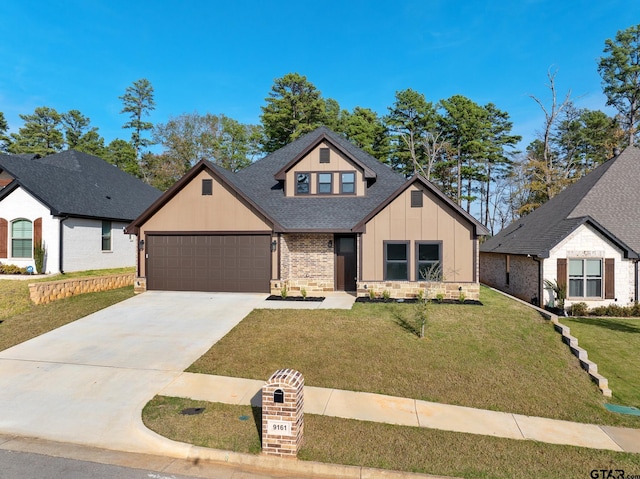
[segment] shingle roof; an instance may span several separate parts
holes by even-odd
[[[70,150],[41,158],[31,155],[0,155],[0,169],[5,171],[15,178],[15,182],[0,191],[0,200],[15,189],[12,185],[19,185],[50,208],[52,214],[58,216],[94,217],[104,219],[131,221],[160,196],[161,192],[99,158],[85,153]]]
[[[405,178],[388,167],[347,140],[325,127],[321,127],[302,137],[240,171],[235,176],[235,182],[254,202],[258,204],[273,218],[288,230],[310,231],[315,230],[348,231],[396,190],[406,182]],[[275,179],[275,175],[286,166],[311,144],[316,142],[321,138],[331,141],[376,174],[376,180],[367,190],[366,196],[357,197],[341,196],[333,198],[322,197],[321,204],[316,197],[285,197],[281,183]]]
[[[622,153],[601,165],[528,215],[516,221],[481,245],[480,251],[515,254],[528,254],[547,258],[550,250],[581,224],[589,223],[620,246],[628,256],[637,257],[640,252],[640,149],[636,147],[628,147]]]
[[[174,196],[205,167],[232,188],[270,222],[276,232],[350,232],[362,227],[362,221],[378,208],[395,198],[399,192],[413,184],[415,178],[408,180],[348,141],[325,127],[320,127],[234,174],[206,160],[201,161],[143,213],[127,228],[127,232],[135,232],[150,217]],[[328,141],[350,157],[356,166],[367,170],[369,184],[365,196],[285,197],[282,181],[275,178],[282,175],[282,171],[292,166],[295,159],[300,157],[322,141]],[[447,199],[448,204],[464,218],[473,224],[477,234],[487,234],[483,225]],[[421,182],[439,196],[445,197],[432,185],[422,178]]]

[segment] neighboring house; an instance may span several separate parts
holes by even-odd
[[[408,180],[323,126],[236,173],[229,172],[205,160],[201,161],[129,226],[126,230],[139,236],[137,289],[267,292],[279,295],[284,287],[289,294],[300,295],[303,288],[309,296],[331,291],[357,291],[359,295],[387,291],[393,297],[412,297],[426,285],[419,281],[420,271],[441,271],[444,281],[439,287],[444,297],[478,299],[478,238],[488,231],[427,181],[417,175]]]
[[[46,249],[44,271],[48,273],[68,272],[82,270],[135,266],[136,237],[123,234],[123,228],[160,196],[161,192],[97,157],[71,150],[44,157],[36,155],[0,155],[0,263],[13,264],[22,267],[34,266],[34,246],[41,241]]]
[[[480,281],[525,300],[550,305],[554,302],[553,292],[545,287],[544,280],[567,285],[567,307],[574,303],[583,302],[592,307],[611,304],[628,305],[638,301],[638,261],[640,250],[640,148],[630,147],[598,167],[528,215],[516,221],[480,246]]]

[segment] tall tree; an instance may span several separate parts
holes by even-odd
[[[326,118],[325,101],[321,98],[321,93],[306,77],[296,73],[290,73],[275,80],[269,95],[265,100],[267,104],[262,107],[261,123],[264,129],[265,141],[263,148],[265,152],[272,152],[284,146],[297,138],[323,124]]]
[[[61,115],[61,121],[64,129],[66,145],[68,149],[73,149],[97,156],[103,156],[104,152],[104,140],[98,133],[98,127],[90,127],[90,119],[77,110],[71,110]]]
[[[615,107],[621,115],[627,135],[628,144],[633,146],[640,121],[640,24],[618,32],[614,40],[609,39],[605,40],[604,56],[599,59],[598,69],[603,81],[603,90],[607,98],[607,104]]]
[[[123,103],[123,108],[120,113],[128,113],[130,120],[123,125],[123,128],[132,130],[131,138],[131,142],[136,153],[136,159],[140,159],[141,149],[153,144],[151,140],[143,137],[144,133],[153,131],[153,123],[143,120],[144,117],[149,116],[151,111],[155,110],[154,90],[149,80],[143,78],[134,82],[131,86],[127,87],[124,95],[119,97]]]
[[[456,170],[456,192],[455,201],[461,205],[463,200],[466,201],[466,209],[469,213],[471,203],[477,199],[476,195],[479,188],[474,188],[474,182],[483,181],[483,172],[480,163],[486,156],[486,147],[485,140],[491,128],[491,120],[486,109],[467,98],[461,95],[454,95],[448,99],[439,101],[444,111],[441,117],[440,124],[452,152],[455,156]]]
[[[6,152],[11,142],[10,138],[7,134],[9,128],[8,123],[5,118],[3,112],[0,112],[0,152]]]
[[[134,147],[128,141],[120,139],[113,139],[105,149],[103,156],[105,160],[119,168],[119,169],[139,178],[142,177],[139,164],[136,159],[136,153]]]
[[[424,95],[411,89],[396,92],[395,101],[384,120],[386,126],[392,134],[392,149],[390,157],[390,162],[393,167],[406,175],[418,173],[428,176],[424,170],[424,165],[428,163],[425,148],[422,140],[436,130],[437,112],[433,104],[427,101]]]
[[[61,116],[55,109],[47,107],[37,107],[32,115],[19,115],[24,122],[23,127],[19,129],[18,133],[11,133],[12,144],[8,146],[8,151],[12,153],[29,153],[38,154],[45,156],[61,151],[64,145],[64,140],[62,132],[60,131],[61,121]]]
[[[517,143],[521,140],[520,136],[511,134],[512,125],[508,113],[498,109],[492,102],[483,107],[487,114],[488,124],[483,144],[484,148],[484,182],[481,187],[482,194],[481,199],[481,210],[480,221],[494,231],[496,220],[496,216],[499,212],[496,206],[500,200],[493,200],[504,195],[504,180],[509,176],[512,163],[512,156],[517,153],[514,149]],[[492,203],[494,206],[492,215],[491,209]]]
[[[368,108],[356,107],[351,113],[346,110],[342,111],[339,124],[336,131],[341,133],[354,144],[379,160],[383,160],[386,156],[388,152],[389,142],[387,131],[380,117],[372,110]]]
[[[236,171],[249,165],[255,156],[259,153],[262,137],[260,128],[254,125],[248,125],[242,124],[231,118],[222,115],[190,113],[171,118],[166,124],[155,125],[153,139],[164,148],[162,154],[147,162],[152,168],[161,168],[163,172],[155,175],[163,181],[177,180],[200,159],[207,159],[231,171]]]

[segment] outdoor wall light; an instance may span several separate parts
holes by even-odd
[[[274,252],[276,251],[277,245],[277,241],[275,240],[274,239],[271,243],[271,251]]]
[[[328,249],[329,248],[332,248],[333,246],[333,241],[331,240],[329,240],[327,244]]]
[[[142,238],[142,240],[140,240],[138,246],[140,251],[144,250],[144,246],[145,242]]]

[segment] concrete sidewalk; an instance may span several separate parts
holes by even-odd
[[[586,424],[450,405],[369,393],[305,386],[305,413],[409,426],[430,428],[458,432],[493,436],[521,440],[528,440],[598,449],[640,453],[640,429],[632,429]],[[261,391],[264,381],[188,373],[183,373],[158,394],[228,404],[261,406]]]
[[[291,301],[281,300],[265,300],[256,306],[256,309],[351,309],[356,299],[356,295],[345,292],[326,292],[324,300],[319,301],[311,300],[312,299]]]

